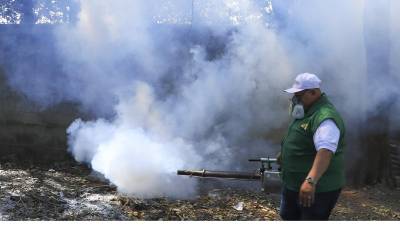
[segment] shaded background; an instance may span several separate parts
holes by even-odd
[[[222,166],[227,169],[247,169],[255,167],[245,163],[246,158],[274,155],[278,151],[280,140],[289,120],[286,110],[286,97],[279,92],[290,84],[297,73],[307,71],[317,73],[324,82],[324,88],[346,120],[347,132],[346,170],[348,183],[357,186],[382,182],[390,186],[399,185],[399,106],[398,95],[400,44],[400,26],[396,24],[400,5],[394,1],[329,1],[322,3],[318,1],[255,1],[250,4],[243,1],[223,1],[217,11],[210,1],[169,1],[142,3],[117,2],[112,8],[108,1],[32,1],[2,0],[0,11],[0,64],[1,116],[0,141],[2,162],[35,163],[52,163],[65,160],[72,155],[75,159],[93,165],[93,158],[96,153],[78,146],[91,145],[83,136],[86,131],[101,136],[106,134],[101,129],[122,131],[119,124],[132,124],[144,131],[140,140],[153,137],[169,140],[162,146],[181,147],[183,152],[194,152],[178,160],[184,166],[192,165],[214,167]],[[163,154],[164,148],[155,147],[150,143],[156,154]],[[142,13],[152,6],[157,3],[157,8],[149,13]],[[66,130],[72,123],[77,126],[67,135]],[[120,181],[111,174],[105,176],[114,182]],[[172,117],[156,116],[170,112]],[[73,123],[79,117],[81,122]]]

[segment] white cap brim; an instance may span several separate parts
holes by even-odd
[[[305,89],[294,88],[291,88],[284,90],[284,92],[291,93],[291,94],[305,90]]]

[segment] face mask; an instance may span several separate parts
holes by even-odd
[[[304,118],[304,108],[298,97],[294,96],[293,95],[292,101],[290,105],[290,112],[291,116],[295,119],[300,119]]]

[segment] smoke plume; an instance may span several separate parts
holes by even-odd
[[[274,132],[284,129],[289,119],[287,109],[288,97],[281,91],[291,85],[296,74],[306,72],[316,73],[322,79],[322,90],[328,94],[346,120],[349,133],[356,133],[363,117],[384,110],[387,105],[391,106],[391,120],[398,124],[400,111],[398,82],[400,69],[397,62],[400,56],[400,28],[399,23],[400,3],[393,0],[376,1],[368,0],[331,0],[327,1],[309,0],[265,0],[251,1],[241,0],[197,1],[178,0],[170,1],[146,0],[87,0],[81,1],[77,24],[63,24],[56,32],[58,53],[61,63],[62,72],[56,79],[48,73],[36,74],[35,81],[41,89],[41,96],[37,95],[37,86],[25,83],[17,70],[9,80],[12,85],[43,104],[50,101],[42,96],[55,96],[52,102],[70,101],[79,102],[83,109],[95,115],[97,119],[91,121],[75,120],[68,129],[69,150],[78,161],[88,163],[118,187],[121,192],[144,197],[166,196],[175,197],[187,197],[196,192],[196,180],[175,176],[176,170],[185,168],[240,169],[249,167],[243,163],[249,157],[273,156],[279,149],[279,141],[265,138],[274,136]],[[350,154],[361,157],[353,143]]]
[[[261,156],[267,154],[267,143],[260,145],[265,127],[278,128],[287,116],[282,114],[282,107],[272,107],[267,103],[275,101],[282,106],[276,99],[286,99],[279,93],[291,71],[285,53],[273,32],[268,29],[263,19],[249,17],[261,11],[248,1],[222,1],[197,4],[195,9],[200,11],[195,17],[198,21],[177,34],[170,31],[185,24],[156,24],[156,16],[169,17],[153,11],[156,1],[118,1],[112,3],[108,1],[86,1],[81,4],[80,21],[75,27],[66,27],[60,35],[69,39],[61,43],[68,67],[67,74],[81,77],[82,84],[90,85],[81,89],[82,96],[98,109],[113,111],[113,117],[85,122],[77,119],[68,130],[71,151],[77,160],[91,163],[92,167],[118,186],[120,191],[147,197],[166,195],[174,197],[184,197],[193,193],[196,187],[194,181],[176,176],[176,170],[184,168],[240,168],[240,163],[234,160],[244,160],[251,154]],[[201,37],[193,44],[190,35],[207,32],[217,38],[224,38],[224,44],[212,52],[203,43],[210,44],[206,37]],[[177,15],[192,11],[188,1],[173,2]],[[249,15],[237,15],[236,22],[230,20],[225,13],[236,9]],[[202,12],[207,12],[210,16],[200,20]]]

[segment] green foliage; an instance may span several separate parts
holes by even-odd
[[[79,4],[77,0],[0,0],[0,24],[42,24],[46,23],[48,24],[65,23],[74,22],[79,8]]]

